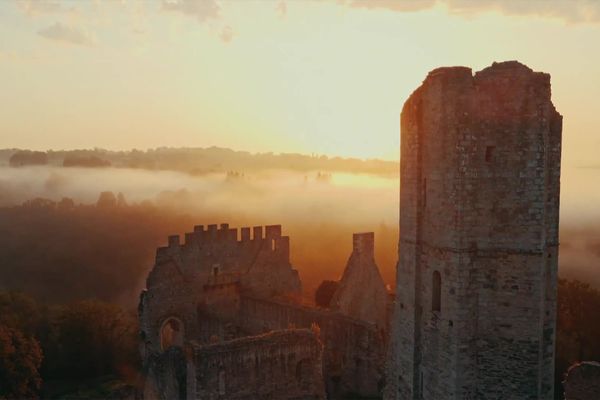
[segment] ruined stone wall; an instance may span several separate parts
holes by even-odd
[[[324,345],[323,368],[328,395],[332,398],[338,398],[349,395],[376,396],[380,395],[383,383],[383,373],[385,357],[386,333],[372,324],[367,323],[333,312],[246,296],[241,296],[239,325],[249,332],[258,333],[290,327],[307,328],[315,324],[320,328],[320,338]]]
[[[143,400],[162,400],[185,399],[187,396],[187,381],[186,358],[181,347],[172,347],[163,353],[155,353],[149,356],[145,363],[143,372],[146,377],[143,384]]]
[[[565,400],[595,400],[600,399],[600,363],[596,362],[583,362],[571,366],[563,383],[565,390]]]
[[[139,310],[142,335],[145,343],[144,354],[163,351],[160,345],[160,332],[164,322],[174,317],[181,322],[184,338],[205,341],[215,335],[221,338],[228,338],[223,323],[237,316],[239,293],[245,291],[267,297],[282,294],[298,295],[301,290],[301,283],[296,270],[292,268],[289,259],[289,238],[281,235],[281,225],[266,226],[263,233],[263,227],[254,227],[252,238],[250,228],[241,228],[238,239],[238,230],[229,228],[228,224],[222,224],[219,230],[216,225],[209,225],[207,230],[202,226],[196,226],[193,233],[185,233],[185,242],[181,245],[179,235],[170,236],[168,246],[157,249],[155,264],[147,279],[146,289],[141,295]]]
[[[558,243],[558,216],[561,134],[562,119],[550,101],[550,75],[535,72],[516,62],[495,64],[473,76],[469,68],[457,67],[435,69],[405,103],[401,118],[400,243],[393,339],[386,398],[411,399],[550,399],[553,395],[554,348]]]
[[[249,400],[262,399],[283,400],[287,399],[302,400],[310,400],[325,399],[322,372],[322,346],[314,332],[303,328],[272,332],[263,335],[246,337],[216,344],[201,346],[195,345],[190,349],[191,355],[188,365],[189,376],[194,378],[188,380],[188,399],[210,399]]]

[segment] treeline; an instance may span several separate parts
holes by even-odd
[[[133,391],[139,371],[139,356],[137,351],[138,335],[137,318],[135,314],[124,310],[118,306],[98,301],[88,300],[50,306],[38,302],[25,294],[13,292],[0,292],[0,398],[13,399],[42,398],[54,398],[73,393],[82,387],[83,382],[109,376],[122,382],[127,382]]]
[[[44,152],[14,149],[0,149],[0,164],[16,167],[31,165],[43,165],[89,167],[100,167],[111,166],[121,168],[135,168],[151,170],[173,170],[197,175],[234,170],[242,170],[251,172],[274,169],[282,169],[300,172],[315,171],[323,171],[357,173],[365,173],[392,176],[398,176],[399,166],[397,162],[373,159],[367,160],[352,158],[330,157],[323,155],[306,155],[294,153],[252,153],[216,147],[207,148],[161,148],[145,150],[111,151],[101,149],[83,150],[65,150]]]

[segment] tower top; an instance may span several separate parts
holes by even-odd
[[[374,232],[365,232],[361,233],[353,233],[353,252],[359,254],[370,255],[374,255]]]

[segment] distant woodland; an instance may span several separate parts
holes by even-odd
[[[184,172],[195,175],[234,170],[252,171],[270,169],[284,169],[300,172],[316,170],[324,170],[336,172],[366,173],[384,175],[397,175],[399,166],[397,162],[378,160],[364,160],[352,158],[328,157],[324,155],[305,155],[293,153],[252,153],[216,147],[207,148],[160,148],[147,150],[111,151],[101,149],[58,151],[51,150],[44,152],[16,149],[0,149],[0,165],[9,165],[13,167],[32,165],[39,165],[93,167],[111,166],[118,168],[133,168],[151,170],[168,170]]]

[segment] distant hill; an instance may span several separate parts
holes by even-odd
[[[80,150],[49,150],[45,152],[34,152],[24,149],[0,149],[0,165],[20,166],[31,163],[14,163],[9,160],[36,153],[38,158],[44,157],[48,165],[59,166],[99,167],[110,165],[117,168],[135,168],[151,170],[174,170],[196,175],[215,172],[238,171],[250,172],[259,170],[284,169],[302,172],[307,171],[321,171],[376,174],[394,176],[398,174],[399,163],[395,161],[333,157],[292,153],[252,153],[216,147],[202,148],[167,148],[163,147],[144,151],[137,150],[125,151],[112,151],[100,149]]]

